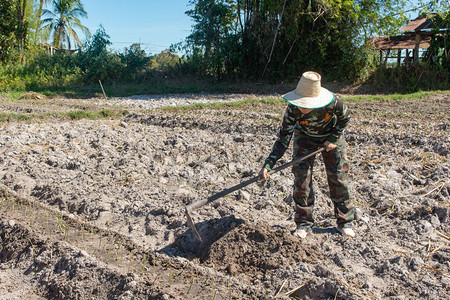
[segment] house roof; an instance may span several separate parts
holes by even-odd
[[[419,31],[425,29],[431,28],[432,26],[432,21],[424,17],[420,17],[420,16],[415,19],[411,21],[403,27],[400,30],[404,32],[408,32]]]
[[[380,50],[399,49],[415,49],[415,45],[416,43],[414,35],[398,35],[394,36],[385,37],[387,36],[369,38],[368,42],[376,49]],[[420,41],[419,48],[425,49],[430,46],[431,36],[422,36]]]

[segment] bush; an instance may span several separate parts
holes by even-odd
[[[408,68],[404,66],[398,67],[388,68],[381,66],[376,69],[368,79],[368,83],[378,87],[386,92],[411,92],[431,90],[447,90],[449,86],[449,73],[445,70],[437,70],[431,66],[423,65],[419,65],[417,66],[413,66]]]
[[[77,55],[84,83],[91,83],[98,82],[98,80],[107,81],[113,81],[117,80],[119,75],[124,67],[118,56],[110,52],[106,49],[111,43],[108,36],[101,26],[94,35],[92,39],[87,43],[86,50]]]

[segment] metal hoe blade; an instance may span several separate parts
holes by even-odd
[[[185,212],[187,220],[187,223],[190,228],[191,228],[195,235],[197,239],[201,242],[202,242],[202,239],[199,233],[196,229],[192,219],[189,213],[189,211],[188,207],[186,207]]]

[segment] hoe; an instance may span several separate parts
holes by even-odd
[[[192,218],[190,214],[192,210],[201,207],[214,201],[246,186],[259,180],[260,180],[260,176],[256,176],[239,184],[224,190],[213,195],[203,200],[195,202],[185,207],[185,212],[188,224],[194,233],[197,239],[202,243],[202,239],[199,233],[196,229]],[[280,171],[286,168],[315,155],[325,150],[327,147],[323,147],[311,153],[293,160],[276,168],[275,168],[268,172],[269,175]]]

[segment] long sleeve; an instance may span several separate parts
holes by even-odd
[[[336,123],[331,132],[331,133],[327,139],[328,142],[334,143],[340,138],[343,133],[344,130],[350,121],[350,112],[347,106],[342,100],[338,99],[337,98],[337,102],[333,112],[337,119]]]
[[[270,154],[265,161],[263,167],[267,169],[267,170],[271,170],[277,161],[279,159],[283,156],[289,145],[292,138],[296,121],[293,111],[292,105],[288,105],[283,118],[282,125],[279,131],[278,137],[274,144],[274,145]]]

